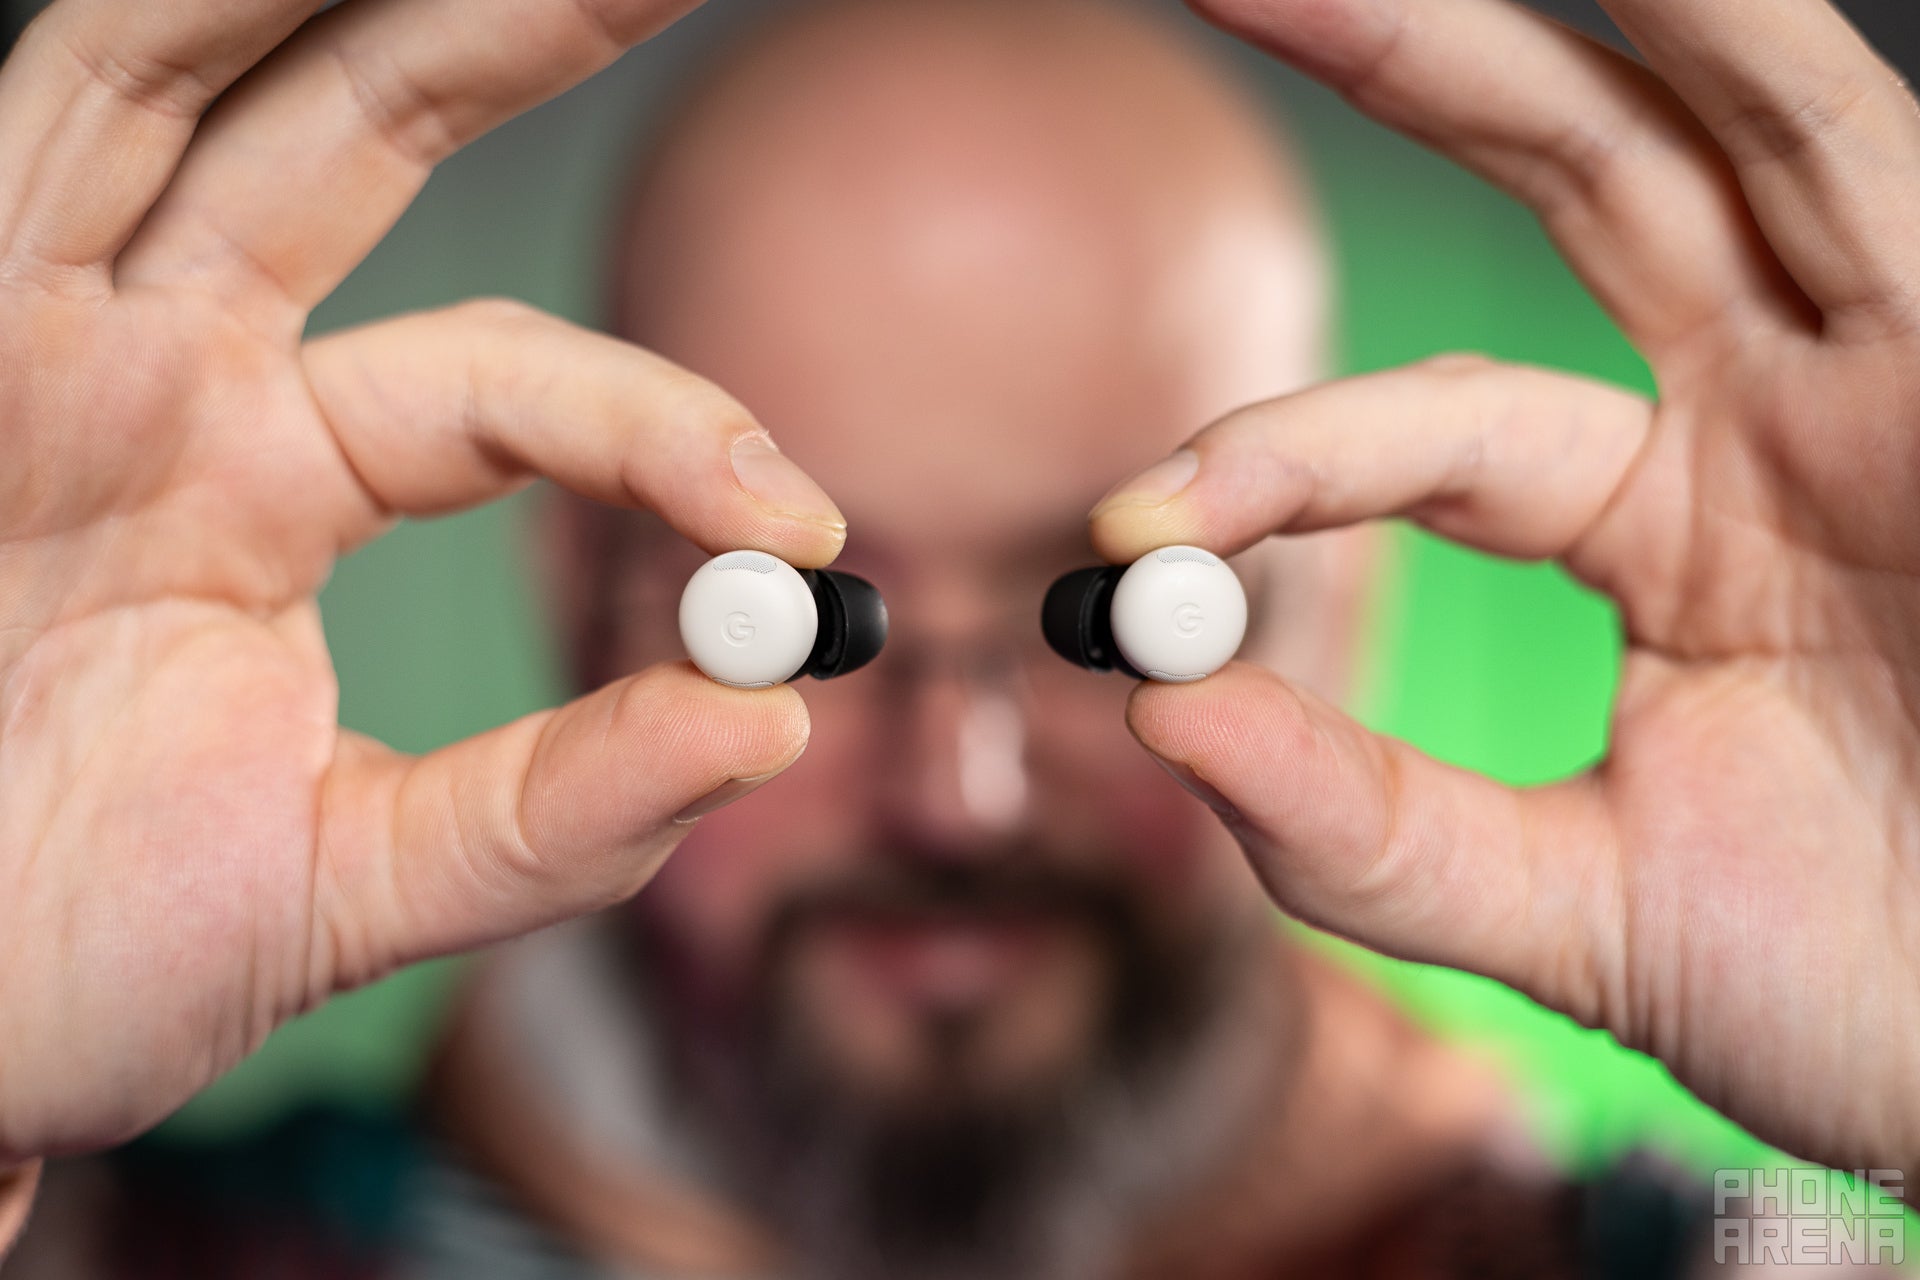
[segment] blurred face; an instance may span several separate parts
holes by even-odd
[[[1138,1010],[1140,971],[1188,976],[1161,999],[1204,1000],[1202,972],[1264,925],[1267,909],[1233,843],[1126,733],[1127,680],[1076,670],[1044,648],[1038,603],[1057,574],[1089,562],[1084,516],[1109,483],[1156,459],[1233,402],[1226,359],[1167,339],[1161,313],[1181,310],[1193,280],[1104,246],[1085,246],[1029,208],[945,200],[890,245],[817,246],[754,277],[750,243],[707,265],[715,277],[654,321],[650,341],[736,393],[842,505],[852,533],[838,567],[875,581],[888,600],[893,631],[874,665],[840,681],[803,683],[814,731],[802,761],[750,798],[706,818],[635,906],[688,1007],[711,1021],[767,1020],[818,1073],[851,1094],[906,1103],[937,1096],[1018,1096],[1054,1090],[1134,1048],[1113,1038],[1179,1024],[1193,1009]],[[701,553],[649,551],[624,635],[654,638],[625,663],[677,656],[669,607]],[[1304,587],[1272,553],[1242,558],[1255,609]],[[1233,256],[1218,244],[1188,246],[1197,263]],[[978,287],[981,276],[1026,284],[1008,292]],[[1229,242],[1241,229],[1225,219],[1212,232]],[[1245,243],[1256,264],[1273,251]]]
[[[888,397],[872,375],[802,380],[796,368],[752,402],[779,427],[781,443],[836,495],[854,531],[838,567],[875,581],[888,599],[893,629],[884,655],[854,678],[802,685],[814,726],[803,760],[753,797],[704,820],[636,908],[711,1006],[775,1020],[846,1091],[908,1103],[941,1095],[1008,1096],[1052,1090],[1130,1047],[1111,1043],[1123,1025],[1157,1024],[1177,1011],[1136,1009],[1142,973],[1190,972],[1213,962],[1265,916],[1244,864],[1218,826],[1134,744],[1123,723],[1129,681],[1077,670],[1046,650],[1037,625],[1039,600],[1058,573],[1088,562],[1083,516],[1112,477],[1178,443],[1175,424],[1192,420],[1165,390],[1122,385],[1037,397],[1046,413],[1020,413],[959,353],[943,348],[959,376],[928,400]]]
[[[1235,990],[1269,954],[1270,908],[1226,832],[1134,743],[1123,722],[1130,681],[1075,669],[1044,647],[1037,605],[1056,575],[1088,562],[1083,517],[1109,479],[1173,446],[1193,411],[1166,391],[1126,382],[1037,398],[1047,416],[1021,416],[962,360],[965,375],[922,405],[917,427],[870,377],[805,378],[792,368],[750,404],[780,426],[781,443],[836,495],[854,532],[839,565],[880,585],[892,616],[889,646],[871,667],[840,681],[802,683],[814,730],[802,760],[749,798],[706,817],[631,909],[637,943],[682,1081],[704,1099],[729,1155],[752,1162],[762,1197],[818,1250],[879,1247],[888,1274],[933,1274],[928,1257],[964,1256],[967,1274],[1019,1275],[1049,1248],[1064,1211],[1051,1187],[1092,1195],[1099,1184],[1072,1171],[1090,1157],[1096,1116],[1152,1146],[1212,1077],[1203,1051],[1229,1037]],[[660,623],[701,554],[654,541],[623,636],[652,638],[627,663],[676,655]],[[1240,565],[1257,609],[1288,592],[1284,564],[1256,557]],[[832,1273],[861,1274],[841,1252]]]
[[[1129,736],[1123,719],[1130,682],[1077,670],[1046,650],[1037,621],[1044,589],[1060,573],[1090,562],[1084,516],[1107,486],[1165,454],[1222,411],[1306,382],[1317,363],[1318,283],[1311,233],[1266,183],[1232,183],[1196,199],[1204,174],[1101,154],[1009,93],[968,91],[962,109],[942,108],[938,66],[910,86],[927,138],[876,163],[876,141],[844,126],[802,125],[804,102],[759,114],[751,84],[668,156],[642,205],[627,285],[634,336],[734,392],[841,504],[851,533],[839,566],[879,585],[893,619],[888,648],[872,666],[843,680],[802,684],[814,727],[803,759],[748,799],[706,817],[630,911],[682,1078],[765,1159],[820,1170],[811,1155],[856,1147],[870,1199],[927,1193],[897,1214],[917,1230],[970,1210],[959,1185],[1012,1187],[1037,1148],[1069,1143],[1077,1105],[1101,1097],[1143,1115],[1210,1042],[1270,925],[1270,910],[1229,837]],[[1265,549],[1242,559],[1256,617],[1254,644],[1305,679],[1329,684],[1345,624],[1324,611],[1325,555]],[[610,558],[599,604],[614,616],[613,671],[679,656],[673,602],[702,555],[656,531],[637,537],[646,554]],[[898,100],[843,108],[913,134]]]

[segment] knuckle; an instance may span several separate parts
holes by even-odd
[[[561,879],[563,868],[543,852],[546,842],[541,836],[546,824],[541,799],[525,786],[514,799],[511,815],[503,830],[485,846],[492,855],[487,859],[497,874],[482,877],[482,883],[498,882],[503,893],[515,892],[522,886],[544,887]]]
[[[458,419],[463,434],[500,454],[492,460],[508,469],[517,470],[519,465],[500,441],[501,427],[519,417],[528,405],[538,401],[556,374],[550,361],[526,358],[528,343],[561,322],[529,304],[505,297],[486,297],[459,303],[451,310],[454,321],[468,330],[464,362],[464,384]]]
[[[1382,822],[1365,855],[1353,866],[1346,890],[1349,900],[1374,913],[1400,911],[1421,900],[1435,882],[1443,839],[1431,833],[1424,834],[1403,820],[1408,801],[1403,763],[1395,752],[1385,751],[1379,757]]]
[[[557,715],[547,718],[518,789],[514,793],[504,820],[482,840],[469,842],[468,863],[487,871],[480,876],[482,884],[498,884],[505,893],[523,886],[546,886],[562,873],[547,852],[552,844],[552,833],[564,815],[564,807],[556,802],[563,790],[553,785],[557,768],[553,760],[565,729],[565,716]],[[457,797],[449,796],[449,803],[457,803]]]
[[[466,139],[455,130],[443,104],[388,58],[363,48],[351,49],[335,44],[328,51],[365,123],[405,163],[429,169],[461,147]]]
[[[571,0],[574,9],[590,35],[613,52],[625,49],[644,36],[653,17],[650,6],[617,3],[612,0]]]
[[[1829,143],[1835,135],[1866,132],[1874,89],[1856,79],[1847,79],[1807,90],[1791,98],[1762,97],[1742,100],[1719,121],[1714,132],[1723,138],[1729,157],[1741,165],[1790,160]]]
[[[132,105],[172,119],[190,120],[198,116],[219,90],[198,68],[159,53],[122,52],[98,47],[77,34],[64,35],[63,44],[91,80]]]
[[[1607,203],[1609,196],[1634,185],[1632,167],[1629,161],[1630,139],[1643,138],[1654,132],[1645,121],[1614,121],[1598,119],[1578,119],[1550,132],[1536,144],[1526,149],[1531,159],[1515,176],[1516,193],[1526,205],[1549,217],[1569,207]]]
[[[1364,108],[1387,101],[1393,95],[1391,67],[1409,23],[1404,12],[1395,10],[1382,25],[1371,10],[1362,17],[1344,0],[1186,0],[1189,5],[1208,20],[1241,37],[1311,66],[1312,73]]]
[[[1369,114],[1390,114],[1396,106],[1398,62],[1408,47],[1407,34],[1411,20],[1404,9],[1393,13],[1391,22],[1337,77],[1336,84],[1350,100]]]
[[[1261,36],[1272,23],[1272,16],[1263,0],[1186,0],[1188,6],[1204,18],[1243,38],[1252,39]]]

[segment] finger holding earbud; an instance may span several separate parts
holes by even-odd
[[[354,546],[379,533],[393,515],[432,515],[492,501],[542,475],[583,495],[617,506],[650,508],[681,534],[709,551],[756,548],[803,567],[830,564],[845,541],[845,522],[834,503],[804,471],[780,452],[747,410],[718,387],[633,344],[591,332],[513,301],[483,300],[349,330],[310,342],[304,351],[306,375],[358,486],[344,497],[341,541]]]
[[[1594,776],[1525,791],[1510,789],[1376,733],[1277,674],[1237,662],[1189,689],[1142,685],[1131,697],[1127,722],[1137,738],[1181,784],[1223,816],[1276,901],[1302,918],[1389,954],[1488,973],[1588,1022],[1602,1020],[1618,996],[1625,955],[1618,836]],[[1614,501],[1651,435],[1651,407],[1634,395],[1578,378],[1458,357],[1324,385],[1238,411],[1203,431],[1184,449],[1118,487],[1091,515],[1093,541],[1103,555],[1120,560],[1183,539],[1229,554],[1276,533],[1302,533],[1401,515],[1475,547],[1512,556],[1561,557],[1578,575],[1611,588],[1659,582],[1661,507]]]
[[[1560,557],[1580,577],[1609,590],[1627,573],[1656,570],[1663,541],[1649,509],[1609,505],[1649,436],[1653,413],[1647,401],[1612,386],[1553,372],[1455,356],[1323,385],[1239,410],[1202,431],[1188,446],[1117,487],[1089,516],[1092,543],[1108,560],[1127,561],[1169,543],[1195,543],[1229,556],[1274,533],[1302,533],[1401,515],[1483,551],[1526,558]]]
[[[487,944],[619,901],[640,889],[700,816],[741,798],[782,771],[802,754],[809,732],[808,708],[792,689],[747,693],[719,686],[682,662],[651,667],[554,710],[543,711],[417,758],[345,732],[321,807],[321,856],[316,863],[314,968],[334,988],[352,987],[410,961]]]
[[[1526,790],[1512,789],[1372,732],[1342,711],[1262,667],[1236,662],[1190,689],[1139,685],[1128,704],[1128,727],[1174,778],[1225,819],[1276,903],[1308,922],[1400,958],[1462,967],[1493,976],[1590,1022],[1600,1018],[1618,989],[1625,931],[1617,835],[1592,777]]]

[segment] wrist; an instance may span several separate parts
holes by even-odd
[[[28,1215],[38,1184],[42,1167],[42,1161],[32,1160],[23,1164],[0,1167],[0,1260],[4,1260],[24,1230]]]

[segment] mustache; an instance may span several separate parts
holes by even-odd
[[[810,933],[837,923],[938,924],[944,916],[960,920],[1038,920],[1081,930],[1090,939],[1110,974],[1102,1044],[1108,1067],[1127,1075],[1151,1075],[1194,1035],[1216,1003],[1241,942],[1223,930],[1169,931],[1158,923],[1146,890],[1094,869],[1099,860],[1064,867],[1057,851],[1018,850],[989,862],[959,863],[903,858],[794,892],[773,914],[756,947],[746,992],[750,1023],[762,1038],[800,1029],[787,1023],[792,961]]]
[[[861,860],[866,870],[794,891],[775,911],[761,940],[761,969],[787,954],[798,938],[815,928],[841,921],[937,923],[944,919],[1015,920],[1037,918],[1080,924],[1104,936],[1144,943],[1151,930],[1136,892],[1099,873],[1063,869],[1045,853],[1018,851],[985,864],[915,861],[906,858]]]

